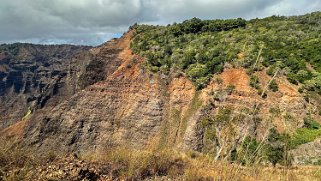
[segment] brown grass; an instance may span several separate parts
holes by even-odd
[[[260,180],[265,181],[273,180],[296,181],[306,180],[307,181],[318,180],[321,175],[321,167],[311,166],[304,166],[288,168],[284,167],[279,167],[275,168],[261,165],[255,165],[250,167],[246,167],[224,161],[219,161],[213,162],[213,159],[207,155],[191,153],[183,153],[172,150],[152,151],[147,151],[131,150],[123,148],[113,149],[104,153],[88,154],[84,154],[82,158],[91,162],[106,162],[111,163],[114,167],[113,179],[118,178],[122,180],[142,180],[148,178],[159,178],[160,176],[175,180],[185,180],[189,181],[202,180],[224,180],[228,181],[232,180],[249,181],[256,181]]]
[[[215,180],[260,181],[278,180],[291,181],[316,181],[321,179],[321,167],[313,166],[301,166],[289,168],[283,167],[279,167],[275,168],[261,165],[256,165],[249,167],[229,163],[225,161],[218,161],[214,162],[210,156],[192,152],[188,153],[184,153],[169,149],[148,151],[140,150],[135,150],[124,148],[115,148],[100,152],[91,153],[87,152],[80,155],[80,163],[86,163],[86,165],[93,165],[97,166],[108,165],[108,170],[104,170],[108,173],[108,180],[150,180],[165,179],[194,181],[197,180]],[[38,174],[39,168],[45,168],[51,165],[69,164],[69,162],[64,162],[65,158],[60,158],[56,155],[52,153],[46,153],[45,156],[40,156],[19,146],[19,144],[6,143],[2,141],[0,147],[0,180],[27,180]]]
[[[28,123],[28,120],[22,120],[10,126],[9,127],[2,130],[0,130],[0,135],[5,136],[8,138],[22,138],[23,136],[23,132],[25,128]]]

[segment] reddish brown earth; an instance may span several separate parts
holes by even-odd
[[[43,150],[57,150],[65,152],[84,151],[96,151],[119,145],[136,148],[164,147],[168,146],[186,150],[202,150],[204,142],[203,130],[200,125],[205,116],[205,109],[211,104],[211,111],[215,113],[219,107],[230,106],[237,112],[247,111],[243,124],[248,125],[246,133],[259,139],[264,138],[267,130],[274,125],[280,132],[290,132],[303,125],[303,119],[307,114],[306,107],[315,105],[306,102],[304,98],[298,91],[298,86],[292,85],[282,76],[278,76],[276,80],[280,91],[274,92],[267,90],[267,97],[262,99],[257,90],[249,86],[249,76],[243,68],[226,68],[223,73],[214,76],[212,81],[205,89],[197,91],[192,83],[184,76],[163,75],[149,72],[143,65],[144,61],[142,57],[133,54],[130,48],[130,43],[134,32],[130,31],[120,38],[112,40],[96,48],[84,47],[36,47],[32,45],[21,45],[17,55],[8,56],[0,52],[0,95],[1,100],[0,111],[0,134],[23,139],[26,145]],[[263,89],[271,78],[264,70],[255,73],[259,77]],[[260,118],[260,122],[253,122],[253,109],[258,112],[256,116]],[[234,85],[235,89],[230,93],[225,89],[230,85]],[[40,57],[34,56],[40,51],[46,53]],[[277,115],[270,113],[272,109],[280,111]],[[212,92],[218,95],[217,99],[213,100]],[[21,71],[19,67],[30,67]],[[218,83],[217,78],[222,79],[222,83]],[[238,134],[244,134],[241,128]],[[30,109],[32,114],[27,114]]]

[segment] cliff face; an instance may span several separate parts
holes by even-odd
[[[7,127],[19,121],[25,116],[36,110],[48,106],[53,107],[68,98],[76,92],[78,88],[77,86],[79,78],[78,72],[83,68],[81,64],[85,65],[90,58],[88,53],[82,53],[87,51],[91,47],[79,47],[66,45],[52,46],[46,46],[26,44],[15,44],[11,45],[0,45],[0,100],[1,104],[0,109],[0,129]],[[79,56],[77,61],[73,58]]]
[[[161,98],[160,89],[157,80],[145,75],[143,71],[138,68],[141,59],[132,55],[128,47],[130,38],[130,33],[118,40],[110,42],[98,48],[90,50],[94,55],[109,66],[106,72],[104,80],[98,82],[73,95],[70,99],[57,106],[48,114],[35,115],[32,119],[26,135],[31,144],[41,145],[43,147],[55,147],[62,144],[66,151],[73,150],[89,150],[108,146],[116,144],[131,144],[134,146],[140,146],[147,142],[156,132],[163,119],[163,106],[164,102]]]
[[[262,140],[266,135],[266,131],[273,123],[279,131],[293,130],[301,126],[306,115],[306,107],[314,105],[305,101],[304,97],[297,91],[297,87],[291,84],[284,78],[278,78],[279,92],[268,92],[266,99],[258,95],[257,90],[249,86],[249,77],[244,69],[226,68],[223,73],[214,77],[211,83],[203,90],[197,91],[191,82],[184,76],[167,75],[151,73],[143,68],[144,59],[132,53],[129,47],[133,32],[128,32],[121,38],[112,40],[96,48],[65,46],[43,46],[21,45],[16,56],[8,55],[7,51],[2,50],[0,62],[1,69],[0,74],[1,113],[0,122],[1,134],[23,138],[27,145],[45,150],[50,149],[57,149],[65,151],[85,151],[102,150],[115,145],[121,145],[136,148],[175,147],[181,149],[189,149],[201,151],[210,146],[205,139],[205,131],[202,122],[208,114],[216,112],[220,107],[228,106],[244,116],[241,121],[236,123],[236,134],[241,136],[250,135]],[[271,78],[262,70],[256,74],[262,79],[263,88]],[[255,109],[258,119],[252,119],[250,111]],[[228,90],[229,85],[235,85],[234,90]],[[277,116],[270,110],[278,110]]]
[[[104,80],[98,82],[73,95],[70,99],[58,105],[47,114],[35,114],[30,119],[26,133],[27,140],[32,144],[46,148],[63,148],[67,151],[104,149],[107,147],[117,145],[124,145],[136,148],[141,148],[147,146],[158,146],[160,140],[164,145],[169,142],[174,143],[178,133],[179,123],[176,124],[177,129],[173,132],[169,133],[169,129],[167,121],[170,118],[168,113],[175,109],[185,109],[192,98],[195,91],[191,83],[186,80],[178,80],[177,84],[172,84],[169,88],[166,84],[166,80],[158,75],[153,75],[140,68],[143,58],[131,54],[129,47],[131,32],[119,39],[108,43],[91,50],[92,53],[108,66]],[[116,50],[120,50],[109,55],[107,53]],[[173,93],[168,96],[168,89]],[[166,139],[169,134],[172,140]],[[63,147],[57,147],[57,145],[63,145]]]

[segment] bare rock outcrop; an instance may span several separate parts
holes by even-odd
[[[304,119],[308,113],[306,107],[314,105],[306,101],[298,91],[298,86],[290,84],[283,76],[276,77],[279,88],[277,92],[268,91],[265,98],[261,97],[256,90],[249,85],[250,77],[243,68],[226,68],[220,75],[215,75],[209,85],[202,90],[197,90],[191,81],[184,75],[177,76],[172,72],[168,75],[149,72],[144,66],[144,58],[132,53],[130,46],[133,31],[129,31],[120,38],[112,40],[97,47],[51,46],[17,45],[18,49],[10,50],[10,45],[2,45],[0,50],[0,101],[0,134],[22,139],[27,146],[38,148],[38,150],[57,150],[65,152],[76,152],[99,151],[115,146],[123,146],[141,149],[147,148],[172,147],[184,150],[190,150],[203,151],[206,146],[205,131],[202,121],[210,114],[214,115],[222,107],[232,107],[236,116],[241,114],[243,119],[233,125],[236,129],[234,136],[239,139],[243,136],[251,135],[259,140],[266,138],[267,131],[273,124],[279,132],[289,132],[301,127]],[[261,81],[262,87],[266,86],[271,77],[263,70],[256,72]],[[237,141],[229,140],[229,144]]]

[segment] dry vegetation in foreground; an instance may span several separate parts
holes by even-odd
[[[68,157],[56,155],[52,152],[39,156],[30,151],[25,150],[17,144],[7,143],[1,140],[0,157],[0,180],[7,181],[12,180],[185,180],[189,181],[202,180],[267,180],[279,180],[300,181],[304,180],[309,181],[320,180],[321,176],[321,167],[309,166],[289,167],[291,168],[281,167],[274,168],[260,165],[254,165],[250,167],[244,167],[236,164],[232,164],[222,161],[217,161],[213,162],[213,159],[208,156],[195,153],[181,153],[173,150],[147,151],[130,150],[125,148],[112,149],[102,153],[84,153],[76,157]]]

